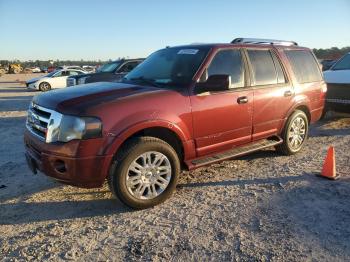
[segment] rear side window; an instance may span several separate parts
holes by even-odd
[[[253,73],[253,81],[255,86],[264,85],[271,85],[281,83],[285,83],[285,79],[281,65],[275,54],[270,52],[270,50],[247,50]]]
[[[318,64],[315,59],[311,52],[306,50],[286,50],[285,52],[290,62],[293,71],[296,78],[299,83],[302,83],[317,82],[322,80],[322,77],[319,68]]]

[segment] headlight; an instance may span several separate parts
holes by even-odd
[[[57,132],[52,132],[52,137],[46,139],[54,143],[55,141],[66,142],[76,139],[85,139],[101,137],[102,135],[102,124],[100,120],[96,118],[92,117],[78,117],[66,115],[62,115],[62,118],[59,125]]]
[[[81,84],[85,84],[86,80],[87,77],[82,77],[78,79],[78,84],[80,85]]]

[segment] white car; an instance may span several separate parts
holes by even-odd
[[[33,72],[31,73],[40,73],[41,71],[42,70],[38,67],[32,67],[29,69]]]
[[[339,112],[350,113],[350,53],[348,53],[339,60],[328,70],[323,72],[325,81],[327,83],[327,87],[326,102],[325,107],[324,114],[328,111],[334,111]]]
[[[43,91],[43,92],[51,90],[51,89],[62,88],[66,87],[66,80],[69,76],[73,76],[87,73],[86,71],[73,69],[62,69],[60,70],[54,71],[44,76],[28,80],[26,83],[27,88],[37,90]]]
[[[350,51],[349,53],[345,55],[334,64],[329,70],[325,71],[324,72],[324,76],[326,83],[327,83],[350,84]]]

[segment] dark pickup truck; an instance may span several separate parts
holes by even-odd
[[[67,87],[82,84],[98,82],[116,82],[118,81],[143,61],[145,59],[139,58],[141,59],[124,59],[118,60],[105,64],[98,69],[96,73],[86,74],[82,76],[78,75],[67,78]]]

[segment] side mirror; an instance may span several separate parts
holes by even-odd
[[[229,89],[231,85],[231,76],[229,75],[212,75],[206,80],[208,81],[197,83],[195,89],[197,94],[203,93],[206,92],[213,92],[224,91],[229,90]]]

